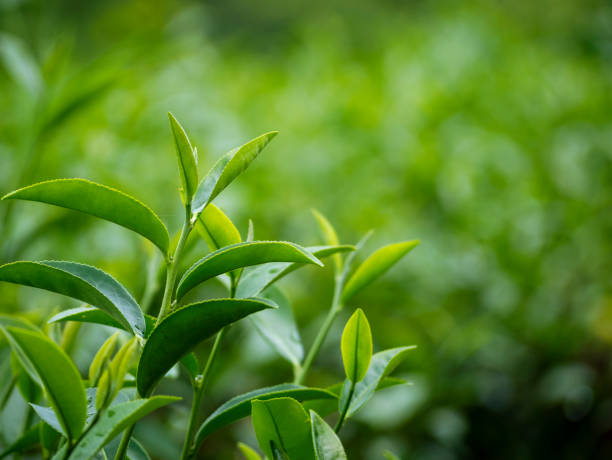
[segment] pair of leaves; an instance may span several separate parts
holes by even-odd
[[[94,267],[73,262],[59,261],[51,261],[33,262],[19,261],[0,266],[0,281],[4,281],[43,289],[65,295],[82,301],[97,307],[105,311],[114,319],[135,335],[144,336],[146,328],[143,314],[138,304],[126,289],[110,275]]]
[[[268,458],[289,458],[293,460],[346,460],[346,455],[340,441],[332,429],[317,413],[311,410],[309,415],[300,403],[294,399],[287,397],[283,397],[264,401],[255,399],[252,403],[252,420],[258,442],[261,448]]]
[[[202,282],[233,270],[248,266],[274,262],[310,263],[322,266],[322,264],[315,256],[305,249],[293,243],[277,241],[257,241],[240,243],[216,250],[198,261],[184,274],[177,287],[176,297],[179,301],[186,293]]]
[[[3,199],[17,199],[30,201],[41,202],[81,212],[110,221],[129,229],[147,238],[160,249],[162,253],[167,254],[169,245],[169,234],[164,224],[154,212],[146,205],[126,194],[115,189],[83,179],[60,179],[47,181],[25,187],[12,192],[4,196]]]

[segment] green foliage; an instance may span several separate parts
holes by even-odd
[[[341,348],[344,367],[347,378],[354,384],[362,380],[367,373],[372,355],[372,339],[370,327],[366,317],[361,309],[357,309],[348,321],[344,329],[341,340]]]
[[[310,413],[312,436],[315,452],[315,456],[316,460],[346,460],[347,458],[344,449],[340,440],[334,431],[316,412],[311,410]]]
[[[184,129],[172,114],[168,113],[172,133],[174,139],[179,167],[180,176],[182,185],[181,195],[185,204],[189,205],[196,191],[198,183],[197,158],[197,152],[192,146]]]

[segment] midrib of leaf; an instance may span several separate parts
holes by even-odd
[[[357,318],[356,331],[355,337],[354,352],[354,358],[353,379],[352,377],[353,384],[356,384],[357,375],[358,371],[358,357],[359,353],[358,352],[359,337],[361,317],[360,314]],[[350,405],[350,400],[346,403]]]
[[[286,451],[286,446],[285,448],[284,442],[274,416],[272,414],[267,405],[268,404],[263,404],[271,419],[277,436],[283,450]]]

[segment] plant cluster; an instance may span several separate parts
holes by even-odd
[[[309,371],[337,315],[358,291],[369,285],[417,245],[418,241],[401,242],[380,248],[357,266],[355,256],[369,238],[368,234],[355,246],[341,244],[331,223],[321,214],[314,211],[325,245],[306,248],[287,241],[255,241],[252,222],[244,242],[234,223],[212,201],[251,164],[277,132],[266,133],[220,157],[203,179],[198,178],[197,153],[180,123],[169,113],[181,180],[180,196],[186,212],[181,230],[172,240],[165,225],[148,206],[118,190],[82,179],[65,179],[42,182],[9,193],[2,199],[36,201],[82,212],[123,226],[147,238],[162,254],[165,283],[157,316],[149,315],[119,281],[96,267],[70,261],[17,261],[0,266],[0,281],[35,287],[83,301],[83,306],[62,311],[47,320],[61,329],[58,338],[20,317],[0,315],[0,331],[11,349],[11,384],[0,402],[3,407],[14,388],[18,389],[36,415],[21,437],[1,454],[0,458],[38,448],[43,458],[58,460],[86,460],[92,458],[149,458],[143,446],[132,436],[138,420],[160,407],[176,402],[181,398],[154,394],[159,382],[179,365],[190,378],[193,394],[181,459],[195,458],[208,437],[221,428],[250,415],[259,446],[267,459],[326,460],[347,458],[338,434],[346,420],[356,413],[378,390],[405,382],[389,376],[413,347],[401,347],[374,353],[369,323],[362,309],[356,309],[343,329],[341,351],[346,380],[326,389],[304,386]],[[293,366],[294,382],[254,390],[226,401],[203,421],[198,420],[199,409],[224,335],[232,324],[247,317],[264,339]],[[282,277],[306,265],[322,266],[323,258],[331,258],[334,268],[334,292],[329,313],[305,357],[289,301],[275,283]],[[81,323],[92,323],[118,329],[104,342],[91,361],[85,380],[69,356]],[[180,262],[189,238],[199,234],[211,250],[182,274]],[[227,297],[187,302],[188,293],[212,278],[220,280],[227,289]],[[247,459],[262,458],[251,448],[240,442],[239,447]],[[214,345],[207,355],[199,344],[214,336]],[[112,450],[108,444],[123,432],[119,446]],[[334,429],[323,419],[334,415]]]

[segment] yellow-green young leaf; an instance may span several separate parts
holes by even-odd
[[[253,449],[249,446],[241,442],[240,441],[237,445],[238,448],[241,452],[245,458],[247,460],[262,460],[260,455]]]
[[[110,400],[114,399],[117,394],[123,385],[126,374],[135,359],[139,345],[135,338],[133,337],[121,347],[109,365],[109,369],[112,376]]]
[[[177,287],[176,297],[179,301],[186,293],[197,285],[207,280],[239,268],[271,262],[294,262],[315,264],[320,266],[324,265],[314,255],[304,248],[293,243],[278,241],[257,241],[240,243],[225,247],[207,255],[189,268],[180,281]]]
[[[344,367],[347,378],[352,382],[356,383],[362,380],[366,375],[372,355],[372,339],[370,327],[367,318],[361,309],[357,309],[349,319],[344,329],[341,340],[341,349]]]
[[[237,396],[227,401],[214,411],[202,424],[199,429],[195,438],[194,445],[197,447],[211,434],[221,428],[242,418],[249,416],[251,412],[251,402],[254,400],[263,400],[274,399],[282,397],[289,397],[298,401],[329,400],[337,407],[337,396],[327,390],[316,388],[310,388],[293,384],[280,384],[274,386],[257,389]]]
[[[185,204],[190,204],[198,185],[197,158],[197,154],[192,146],[184,129],[170,111],[168,115],[175,145],[182,187],[182,193]]]
[[[132,197],[115,189],[83,179],[60,179],[43,182],[19,189],[4,196],[3,199],[19,199],[46,203],[78,211],[107,220],[134,231],[153,242],[165,255],[168,251],[169,237],[167,229],[160,219],[149,207]]]
[[[70,321],[105,325],[130,332],[130,330],[103,310],[95,307],[87,306],[81,306],[59,312],[47,321],[49,324],[57,322]],[[145,323],[145,338],[149,336],[155,325],[156,318],[150,315],[146,314],[144,315]]]
[[[252,220],[250,219],[249,219],[246,242],[250,242],[254,241],[255,238],[254,233],[254,225]]]
[[[342,443],[332,428],[315,412],[311,410],[310,413],[312,432],[312,436],[315,452],[315,460],[346,460],[347,458]]]
[[[383,456],[384,456],[386,460],[400,460],[400,457],[390,451],[386,450],[384,451],[383,452]]]
[[[110,357],[114,352],[115,347],[119,334],[120,333],[116,332],[108,338],[99,349],[92,361],[89,368],[89,383],[92,387],[97,385],[98,380],[110,361]]]
[[[109,369],[105,369],[101,377],[97,386],[95,405],[96,410],[99,411],[106,406],[107,401],[110,401],[111,385],[111,373]]]
[[[46,392],[47,399],[56,415],[61,427],[69,439],[76,439],[82,432],[86,419],[87,403],[85,391],[80,375],[74,364],[61,348],[41,333],[13,327],[2,328],[13,349],[32,378],[39,382]]]
[[[133,333],[137,335],[143,336],[145,332],[145,322],[143,314],[138,304],[126,289],[110,275],[94,267],[78,263],[61,261],[48,261],[34,262],[19,261],[0,266],[0,281],[4,281],[48,290],[74,298],[103,309]]]
[[[137,379],[137,387],[140,395],[149,395],[156,384],[178,361],[198,344],[218,332],[224,327],[249,315],[266,308],[274,308],[274,305],[264,300],[256,299],[212,299],[188,305],[175,311],[163,319],[150,335],[143,349],[138,368]]]
[[[324,243],[329,246],[339,246],[339,240],[336,232],[334,228],[327,218],[323,215],[316,209],[312,209],[312,213],[317,221]],[[342,268],[342,260],[341,256],[337,252],[333,257],[334,264],[337,272],[340,272]]]
[[[278,134],[274,131],[262,135],[227,153],[218,160],[200,183],[194,196],[192,204],[192,213],[198,214],[239,175],[244,171],[270,141]]]
[[[97,422],[86,433],[74,449],[68,459],[71,460],[89,460],[105,445],[126,428],[153,411],[170,403],[180,400],[180,398],[165,396],[156,396],[146,399],[139,399],[113,405],[102,411]]]
[[[341,297],[341,303],[345,302],[360,290],[374,281],[388,270],[406,254],[419,244],[419,240],[412,240],[388,245],[378,249],[360,265],[344,287]]]
[[[269,459],[275,458],[272,448],[272,442],[292,460],[313,460],[315,457],[311,434],[310,418],[300,403],[292,398],[284,397],[264,401],[260,400],[252,400],[252,422],[259,445]]]
[[[239,232],[230,219],[214,204],[210,204],[199,216],[196,222],[196,228],[200,234],[204,239],[209,247],[210,251],[215,251],[221,248],[242,242],[241,237]]]

